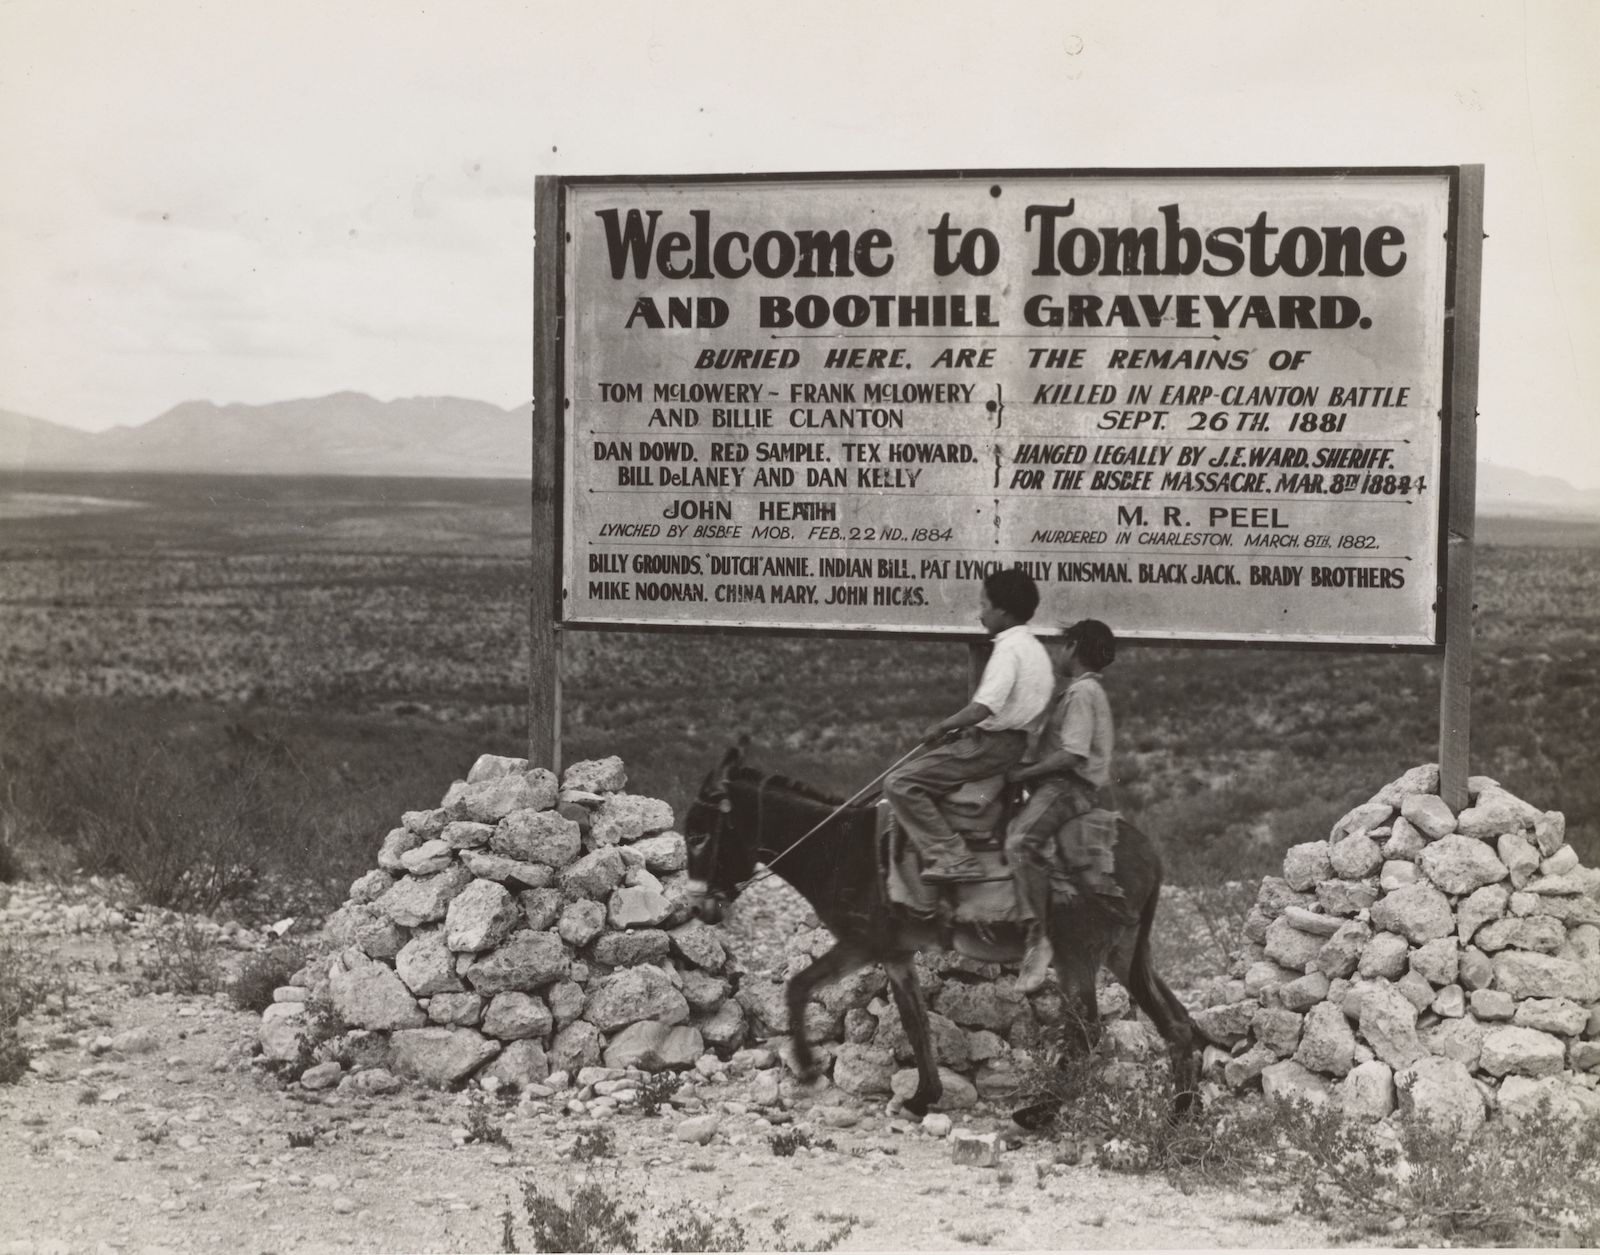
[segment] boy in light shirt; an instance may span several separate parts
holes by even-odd
[[[1038,607],[1039,595],[1035,581],[1024,571],[1012,568],[991,572],[983,581],[979,621],[994,638],[994,646],[973,699],[960,711],[928,727],[923,738],[931,748],[889,772],[883,789],[899,824],[921,855],[924,882],[953,883],[984,880],[984,872],[942,814],[937,800],[967,782],[1005,774],[1023,759],[1030,732],[1047,709],[1055,680],[1048,653],[1026,625]]]
[[[1016,881],[1019,906],[1029,925],[1027,947],[1016,988],[1031,993],[1044,986],[1053,957],[1045,925],[1050,897],[1050,877],[1056,849],[1073,880],[1100,898],[1102,908],[1121,922],[1129,918],[1121,888],[1114,879],[1114,822],[1097,822],[1089,813],[1100,808],[1100,794],[1109,781],[1114,732],[1109,702],[1100,681],[1100,672],[1115,659],[1115,639],[1108,626],[1096,620],[1082,620],[1067,628],[1062,669],[1068,684],[1063,698],[1051,714],[1036,762],[1009,772],[1010,779],[1031,786],[1029,802],[1010,825],[1005,849]]]

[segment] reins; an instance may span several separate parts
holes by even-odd
[[[920,742],[847,799],[836,806],[828,815],[771,860],[762,871],[739,884],[736,891],[741,893],[750,885],[775,874],[773,870],[776,864],[829,824],[846,810],[878,787],[890,772],[926,748]],[[768,773],[759,780],[756,789],[756,842],[759,849],[763,819],[763,790],[776,773]]]

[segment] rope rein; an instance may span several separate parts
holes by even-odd
[[[847,799],[839,804],[827,816],[767,863],[765,869],[739,884],[737,892],[741,893],[752,884],[776,874],[773,870],[777,863],[840,816],[846,809],[855,804],[880,785],[890,772],[924,750],[920,742]],[[756,793],[756,821],[755,844],[759,850],[763,823],[763,792],[774,773],[767,773],[758,783]]]

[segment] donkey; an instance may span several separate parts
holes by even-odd
[[[869,805],[849,805],[829,820],[839,801],[792,780],[741,765],[742,749],[734,746],[707,777],[685,816],[690,878],[698,884],[697,913],[713,923],[764,862],[804,896],[838,943],[788,982],[785,999],[791,1026],[803,1026],[805,1005],[815,989],[870,963],[882,963],[915,1056],[919,1082],[903,1109],[920,1118],[942,1094],[925,1000],[915,975],[913,956],[923,948],[956,948],[970,954],[1017,963],[1024,944],[1020,925],[971,926],[947,925],[912,915],[889,899],[879,865],[875,809]],[[1188,1115],[1199,1101],[1199,1032],[1188,1012],[1151,966],[1149,937],[1162,879],[1161,859],[1149,837],[1125,820],[1119,822],[1115,877],[1137,922],[1116,922],[1088,900],[1053,904],[1047,926],[1055,954],[1055,972],[1067,1009],[1068,1049],[1091,1051],[1100,1031],[1095,978],[1106,963],[1166,1041],[1174,1085],[1173,1117]],[[805,1032],[796,1027],[792,1045],[797,1072],[808,1081],[818,1072]]]

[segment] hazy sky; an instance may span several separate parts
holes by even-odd
[[[513,405],[531,395],[532,188],[536,174],[991,167],[1486,164],[1487,184],[1480,449],[1484,458],[1600,488],[1595,345],[1600,338],[1600,221],[1588,197],[1599,188],[1600,4],[1574,3],[991,3],[407,3],[403,1],[0,0],[0,407],[89,429],[145,421],[183,399],[260,402],[352,389],[384,397],[448,393]]]

